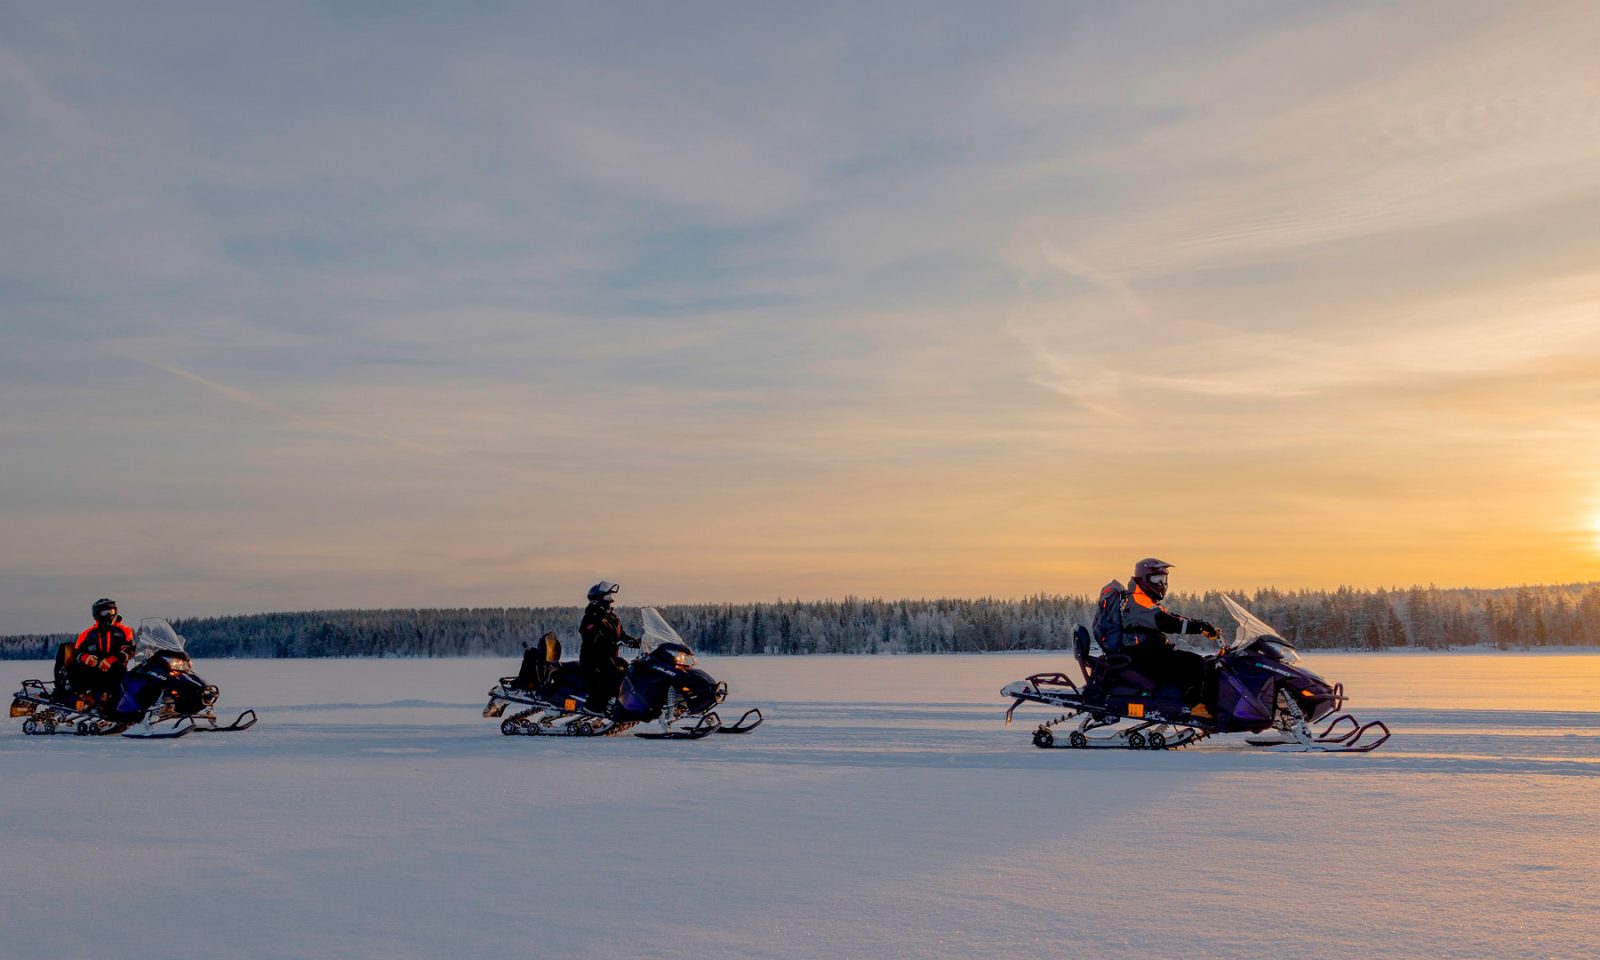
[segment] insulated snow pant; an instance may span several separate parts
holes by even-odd
[[[1186,705],[1191,706],[1201,702],[1213,707],[1215,699],[1214,672],[1208,667],[1205,656],[1177,648],[1165,641],[1158,643],[1145,640],[1128,651],[1134,669],[1159,682],[1172,682],[1182,689]]]
[[[608,660],[592,661],[586,668],[589,680],[586,705],[591,711],[602,712],[618,692],[626,670],[626,661],[619,657]]]

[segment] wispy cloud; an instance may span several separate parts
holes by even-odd
[[[1201,576],[1231,587],[1284,570],[1326,581],[1401,577],[1427,544],[1430,580],[1531,579],[1593,561],[1545,534],[1580,504],[1576,473],[1600,471],[1593,433],[1600,235],[1600,21],[1588,3],[1221,3],[1210,4],[819,6],[725,10],[534,5],[366,18],[312,7],[238,9],[222,20],[187,10],[14,8],[0,55],[0,257],[0,459],[14,466],[0,497],[0,537],[40,544],[29,557],[0,558],[0,580],[47,569],[62,587],[0,594],[48,620],[108,516],[143,556],[173,555],[168,583],[203,582],[218,606],[554,600],[566,569],[661,585],[659,596],[728,598],[810,593],[1027,592],[1103,581],[1102,559],[1179,549],[1229,558]],[[1513,575],[1424,504],[1513,531],[1530,548]],[[109,444],[146,469],[161,467],[146,443],[183,468],[161,486],[91,469]],[[1110,510],[1159,484],[1159,509]]]
[[[170,364],[145,358],[127,350],[111,350],[117,355],[203,387],[241,406],[268,414],[278,420],[296,428],[394,446],[410,452],[439,457],[449,456],[445,452],[386,432],[350,427],[333,419],[306,414],[236,387],[230,386]]]

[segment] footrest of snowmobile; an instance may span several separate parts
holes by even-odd
[[[721,734],[747,734],[761,725],[765,720],[759,708],[751,708],[745,712],[733,726],[719,726],[715,732]],[[755,718],[751,720],[752,714]]]
[[[702,715],[691,727],[679,729],[672,728],[650,732],[637,732],[635,736],[648,739],[698,740],[710,735],[720,728],[720,719],[715,712]]]

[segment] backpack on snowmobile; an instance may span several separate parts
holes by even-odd
[[[1094,638],[1107,654],[1124,652],[1125,640],[1123,625],[1123,611],[1128,595],[1119,582],[1114,580],[1104,586],[1100,593],[1093,625]]]

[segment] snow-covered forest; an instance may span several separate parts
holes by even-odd
[[[788,601],[747,604],[690,604],[662,606],[662,612],[700,652],[709,654],[932,653],[1066,648],[1074,625],[1091,621],[1092,597],[1039,595],[1019,600],[979,599]],[[1600,646],[1600,583],[1487,590],[1430,588],[1285,592],[1271,589],[1234,596],[1302,648],[1352,647],[1375,650],[1402,648]],[[510,655],[549,630],[557,633],[568,650],[575,653],[580,607],[526,608],[345,610],[277,613],[173,620],[198,657],[297,657]],[[0,659],[47,658],[56,643],[72,638],[66,633],[0,637]],[[1230,625],[1218,593],[1173,596],[1167,605],[1176,612]],[[634,611],[623,609],[624,623],[633,631],[638,623]]]

